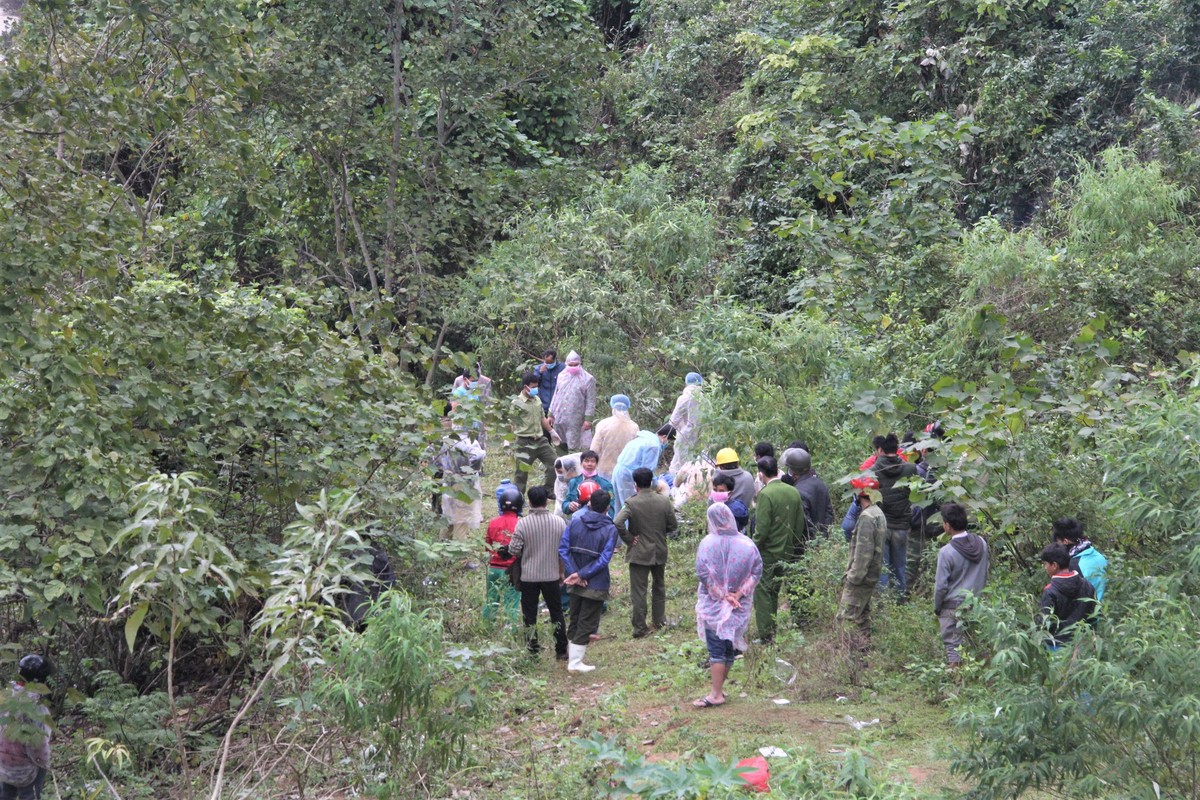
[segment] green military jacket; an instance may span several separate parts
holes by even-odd
[[[803,538],[805,526],[802,498],[794,487],[775,479],[766,485],[758,494],[754,540],[765,562],[791,561]]]
[[[678,528],[677,518],[672,503],[669,498],[651,489],[639,491],[625,502],[614,521],[622,539],[629,548],[627,558],[630,563],[647,566],[666,564],[667,558],[667,539],[676,535]]]
[[[850,541],[850,555],[845,577],[847,584],[857,586],[872,586],[879,581],[882,569],[884,548],[888,534],[886,517],[878,505],[872,505],[861,512]]]

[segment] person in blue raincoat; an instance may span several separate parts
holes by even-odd
[[[676,439],[676,430],[670,423],[663,425],[655,434],[647,430],[640,431],[622,450],[613,472],[612,481],[616,490],[615,507],[618,512],[626,499],[633,496],[636,491],[632,472],[642,466],[655,472],[663,449],[667,442]]]

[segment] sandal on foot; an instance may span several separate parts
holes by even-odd
[[[713,702],[706,696],[693,702],[693,707],[698,708],[707,708],[718,707],[724,705],[726,701],[718,702]]]

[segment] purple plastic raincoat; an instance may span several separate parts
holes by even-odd
[[[757,548],[749,538],[738,531],[732,511],[723,503],[715,503],[708,508],[707,516],[709,532],[699,545],[696,560],[696,574],[699,581],[696,606],[697,628],[700,639],[705,641],[705,629],[713,630],[720,639],[732,641],[736,649],[743,651],[747,649],[745,634],[750,622],[754,590],[762,575],[762,560]],[[731,592],[741,592],[740,608],[736,608],[724,599]]]

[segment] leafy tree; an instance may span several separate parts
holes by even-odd
[[[590,369],[607,385],[650,386],[649,375],[638,376],[662,350],[665,318],[679,318],[681,328],[709,291],[716,244],[711,213],[702,202],[676,203],[660,173],[639,167],[613,181],[596,180],[577,204],[556,211],[531,214],[516,226],[509,241],[496,244],[469,274],[453,317],[485,359],[514,370],[513,353],[533,359],[551,341],[562,351],[574,346],[584,354]]]

